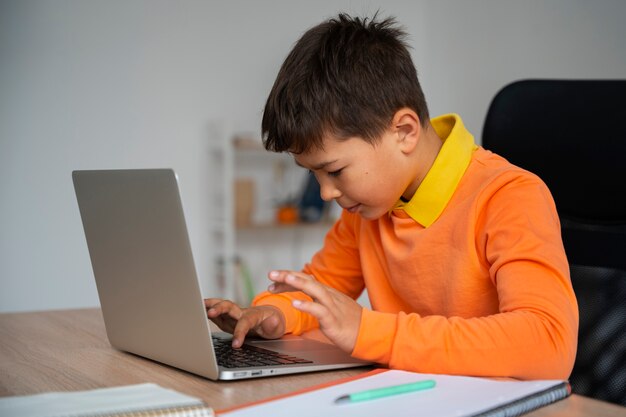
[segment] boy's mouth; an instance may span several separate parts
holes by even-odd
[[[360,206],[360,204],[356,204],[350,207],[346,208],[347,211],[351,213],[356,213],[358,210]]]

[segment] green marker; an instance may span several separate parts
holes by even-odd
[[[416,382],[380,388],[368,390],[341,396],[335,400],[335,404],[340,404],[366,401],[391,396],[424,390],[433,388],[436,384],[434,380],[424,380]]]

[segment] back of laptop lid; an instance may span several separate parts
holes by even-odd
[[[213,379],[217,378],[218,373],[205,311],[198,283],[175,174],[172,170],[162,169],[137,170],[73,171],[73,180],[95,278],[108,337],[112,346]]]

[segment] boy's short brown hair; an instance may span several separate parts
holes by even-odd
[[[328,134],[341,138],[358,136],[371,143],[375,143],[389,126],[396,111],[404,107],[414,110],[422,122],[428,119],[428,109],[406,41],[406,34],[391,17],[378,22],[375,15],[372,19],[353,17],[343,14],[339,15],[308,30],[295,45],[282,65],[266,103],[262,121],[263,142],[266,149],[276,152],[288,151],[297,154],[316,148],[321,148],[323,137]]]

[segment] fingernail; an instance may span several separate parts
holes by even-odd
[[[286,280],[292,282],[297,278],[294,275],[290,274],[288,276],[287,274]]]
[[[277,271],[271,271],[269,275],[272,278],[277,278],[279,276],[279,272]]]
[[[300,306],[302,303],[302,301],[300,300],[293,300],[292,303],[293,306],[296,307]]]
[[[268,286],[268,291],[270,292],[274,292],[276,288],[276,285],[274,284],[272,284]]]

